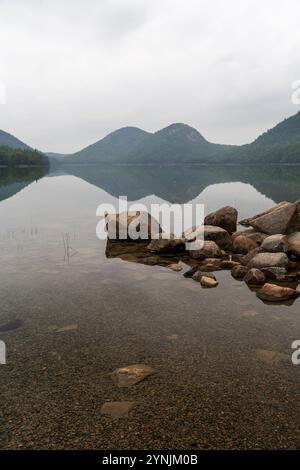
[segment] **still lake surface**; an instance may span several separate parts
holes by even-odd
[[[118,195],[126,195],[131,202],[201,203],[208,213],[228,204],[238,208],[240,218],[248,217],[283,200],[294,201],[300,198],[300,167],[294,166],[184,166],[104,166],[59,168],[46,174],[36,169],[22,169],[12,172],[0,168],[0,339],[6,342],[8,364],[0,367],[1,419],[0,430],[0,448],[141,448],[300,448],[300,368],[291,364],[291,342],[300,338],[300,302],[289,305],[267,305],[257,299],[247,286],[233,279],[229,272],[218,272],[219,288],[205,291],[195,282],[160,266],[148,266],[105,257],[105,242],[96,238],[96,207],[102,203],[116,203]],[[116,368],[142,362],[155,368],[156,374],[126,391],[116,388],[108,374]],[[107,401],[133,401],[135,405],[130,416],[116,421],[101,414],[101,406]],[[65,239],[69,243],[69,257],[65,250]]]

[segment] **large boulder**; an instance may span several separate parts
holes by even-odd
[[[236,209],[230,206],[226,206],[212,213],[207,215],[204,220],[205,225],[217,226],[222,228],[226,230],[227,232],[232,233],[236,231],[237,225],[237,221],[238,213]]]
[[[191,258],[195,259],[216,258],[221,256],[221,251],[218,245],[213,241],[211,241],[207,240],[203,242],[203,247],[198,250],[190,250],[189,253],[191,257]]]
[[[246,236],[242,235],[238,235],[240,236],[234,237],[233,241],[232,250],[234,253],[245,254],[254,249],[258,246],[256,242]]]
[[[216,226],[206,225],[201,225],[203,226],[194,227],[184,232],[182,236],[182,240],[186,243],[186,248],[192,252],[192,248],[197,249],[197,245],[204,241],[213,241],[222,249],[227,250],[231,248],[232,244],[231,237],[227,231],[220,227]],[[190,243],[194,243],[191,248]]]
[[[289,265],[289,260],[286,254],[284,253],[259,253],[251,259],[248,264],[249,269],[250,268],[255,268],[259,269],[267,267],[280,267],[287,268]]]
[[[277,234],[284,234],[289,231],[290,225],[296,212],[297,207],[297,203],[290,203],[285,201],[280,203],[269,209],[251,218],[245,219],[239,222],[242,225],[246,226],[250,226],[259,231],[270,235]]]
[[[275,234],[265,238],[261,245],[262,250],[268,252],[284,252],[285,250],[286,240],[286,236],[281,234]]]
[[[300,200],[299,200],[295,202],[296,208],[295,212],[291,221],[288,229],[288,233],[292,233],[300,231]]]
[[[294,289],[286,287],[282,287],[274,284],[267,283],[257,292],[257,296],[261,299],[265,301],[274,302],[278,302],[287,301],[295,298],[300,295],[298,291]]]
[[[108,214],[105,216],[106,230],[108,239],[112,240],[139,241],[151,240],[151,235],[163,232],[157,220],[152,217],[149,213],[145,212],[122,212],[124,213]]]
[[[287,236],[286,241],[286,250],[288,253],[293,255],[297,257],[297,258],[300,257],[300,231],[299,231]]]
[[[266,280],[264,273],[260,270],[255,268],[251,268],[247,273],[245,277],[244,276],[244,281],[249,285],[257,286],[262,285],[264,285]]]

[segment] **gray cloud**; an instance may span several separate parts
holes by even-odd
[[[299,57],[300,45],[300,31],[298,24],[300,5],[299,0],[244,0],[240,2],[233,0],[132,0],[63,0],[0,0],[0,80],[6,83],[8,104],[0,106],[0,128],[11,132],[32,145],[43,150],[70,152],[77,150],[102,137],[112,130],[127,125],[136,125],[152,132],[172,122],[185,122],[197,128],[211,141],[227,143],[249,142],[265,129],[299,110],[291,101],[291,83],[300,77]]]

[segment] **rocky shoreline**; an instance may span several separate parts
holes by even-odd
[[[237,230],[238,224],[238,213],[235,208],[228,206],[224,207],[213,213],[206,215],[203,226],[195,227],[183,233],[181,238],[177,238],[173,235],[163,236],[161,228],[159,236],[151,239],[151,224],[155,223],[148,214],[132,213],[128,214],[126,231],[132,222],[142,224],[147,220],[149,240],[131,240],[128,234],[126,239],[111,239],[109,227],[109,215],[107,221],[108,236],[106,250],[106,257],[111,258],[118,257],[124,260],[142,263],[149,265],[159,265],[167,267],[177,272],[183,271],[184,277],[191,278],[205,288],[213,288],[218,286],[218,282],[214,272],[222,270],[230,270],[232,277],[247,284],[263,302],[293,302],[300,294],[297,288],[300,281],[300,200],[294,203],[282,202],[267,210],[250,218],[239,221],[240,225],[247,228],[243,230]],[[196,243],[199,236],[205,241],[199,244],[199,249],[188,249],[191,243]],[[114,218],[118,234],[121,228],[121,217],[119,213]]]

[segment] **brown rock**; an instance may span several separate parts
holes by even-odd
[[[182,264],[180,263],[174,263],[169,265],[168,264],[167,268],[173,270],[175,272],[180,272],[182,269]]]
[[[204,287],[209,288],[213,288],[218,286],[218,282],[215,280],[209,277],[205,276],[203,276],[200,281],[201,286]]]
[[[201,271],[197,271],[193,274],[192,279],[198,282],[200,282],[202,278],[202,277],[206,277],[210,278],[214,280],[216,280],[216,279],[213,273]]]
[[[231,269],[235,266],[237,266],[241,264],[237,262],[232,260],[222,260],[220,264],[220,268],[225,270],[227,269]]]
[[[107,402],[102,405],[101,410],[101,414],[116,418],[128,417],[129,413],[133,407],[134,406],[134,402],[124,401],[121,401],[117,402]]]
[[[193,246],[197,246],[197,240],[213,241],[222,249],[226,250],[231,248],[232,242],[231,237],[227,231],[220,227],[207,225],[197,227],[193,227],[192,229],[186,231],[183,235],[183,241],[187,244],[186,249],[191,250],[189,243],[193,242]]]
[[[233,234],[232,237],[233,239],[241,235],[242,235],[254,241],[257,245],[261,245],[261,244],[263,241],[268,235],[264,233],[255,231],[253,228],[242,231],[239,231]]]
[[[165,253],[174,253],[179,252],[184,250],[185,246],[182,241],[183,240],[171,238],[167,239],[160,238],[162,239],[153,239],[147,247],[148,250],[152,252]]]
[[[300,231],[299,231],[287,236],[286,241],[286,250],[288,253],[293,255],[297,257],[298,259],[300,256]]]
[[[138,383],[154,373],[154,370],[150,367],[144,364],[136,364],[117,369],[110,374],[115,383],[120,387],[129,387]]]
[[[254,268],[253,268],[249,270],[244,279],[245,282],[249,285],[257,286],[262,285],[264,285],[266,280],[264,273],[258,269]]]
[[[299,292],[294,289],[292,289],[287,287],[283,287],[273,284],[267,283],[257,292],[257,296],[261,299],[265,301],[276,302],[278,302],[290,300],[299,296]]]
[[[248,271],[248,268],[244,266],[240,265],[237,265],[232,268],[231,273],[232,277],[236,278],[234,279],[243,280],[246,275]]]
[[[269,252],[283,252],[285,251],[286,241],[286,236],[281,234],[275,234],[277,235],[272,235],[265,238],[261,245],[261,249],[264,251]]]
[[[213,241],[205,241],[203,242],[203,246],[201,249],[197,250],[190,250],[189,253],[192,259],[197,259],[212,258],[216,258],[221,256],[221,251],[218,245]]]
[[[106,229],[108,234],[108,238],[112,240],[129,240],[138,241],[151,239],[151,234],[161,233],[161,228],[158,222],[147,212],[122,212],[124,213],[110,214],[106,215],[105,219],[106,223]]]
[[[237,221],[238,213],[236,209],[230,206],[226,206],[206,216],[204,220],[204,225],[216,226],[220,227],[226,230],[227,232],[232,233],[236,231],[237,225]]]
[[[238,235],[240,236],[235,237],[233,241],[233,245],[232,249],[234,253],[246,254],[250,252],[252,250],[258,247],[257,243],[248,237],[243,235]]]
[[[251,226],[258,231],[266,233],[270,235],[277,234],[284,234],[288,232],[289,226],[291,222],[296,211],[297,205],[296,203],[283,202],[278,204],[264,212],[255,216],[251,218],[240,221],[240,225]]]

